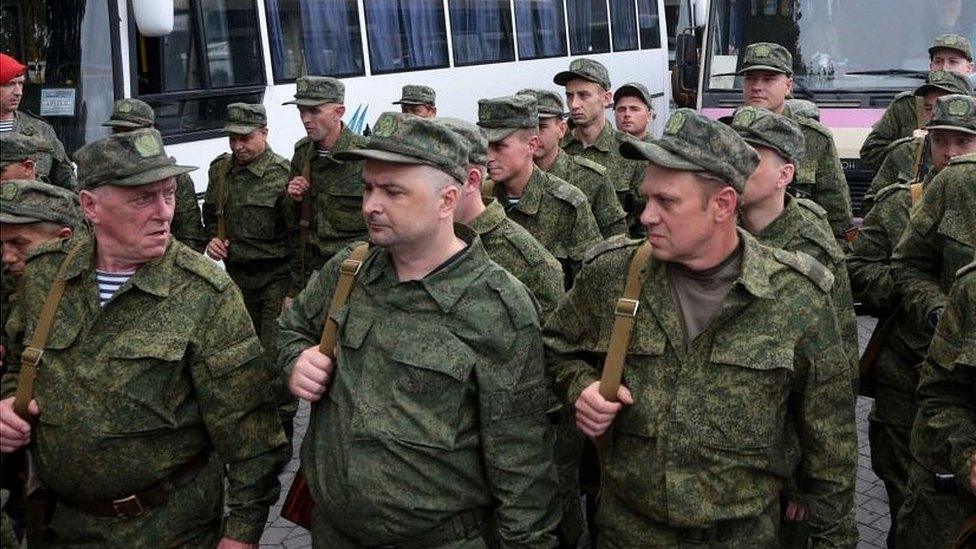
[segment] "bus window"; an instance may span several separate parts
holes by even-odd
[[[260,102],[264,83],[262,58],[258,40],[256,8],[254,0],[174,0],[174,30],[170,35],[158,38],[141,36],[133,24],[133,63],[135,75],[132,94],[153,106],[156,113],[157,126],[163,135],[168,135],[217,129],[224,124],[226,104],[237,101]]]
[[[656,0],[638,0],[638,16],[640,37],[641,49],[657,49],[661,47],[660,32],[660,16],[658,12],[658,4]]]
[[[583,55],[610,52],[610,44],[607,11],[607,5],[605,0],[566,0],[569,28],[570,50],[573,55]]]
[[[515,0],[515,9],[519,57],[523,60],[562,56],[566,56],[566,31],[562,0]]]
[[[440,0],[370,0],[364,4],[371,73],[378,74],[414,70],[448,67],[448,60],[443,5]]]
[[[69,154],[87,142],[107,135],[107,129],[99,125],[110,116],[116,92],[114,77],[111,26],[116,14],[104,0],[77,0],[72,2],[44,0],[3,0],[0,4],[0,50],[14,57],[28,67],[20,109],[42,116],[52,125]]]
[[[345,77],[365,75],[358,9],[356,0],[337,1],[295,0],[265,0],[274,78],[277,83],[294,80],[302,74],[303,62],[306,68],[306,74],[318,76]]]
[[[454,61],[455,66],[514,61],[514,52],[510,4],[508,0],[453,0],[449,5]]]
[[[610,6],[612,19],[613,51],[628,51],[637,49],[638,45],[635,4],[632,0],[610,0]]]

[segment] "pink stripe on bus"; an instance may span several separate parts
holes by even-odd
[[[820,121],[829,128],[870,128],[879,120],[884,113],[884,109],[870,108],[821,108]],[[700,113],[712,119],[717,119],[731,114],[734,109],[726,108],[703,108]]]

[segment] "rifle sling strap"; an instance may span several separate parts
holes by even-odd
[[[356,277],[361,269],[364,260],[369,248],[368,243],[358,245],[340,265],[338,282],[334,291],[324,325],[319,348],[320,352],[334,359],[337,340],[337,333],[338,327],[331,315],[343,307],[352,291]]]

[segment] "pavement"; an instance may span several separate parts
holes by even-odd
[[[858,549],[883,549],[890,524],[886,494],[883,483],[871,471],[868,437],[868,416],[873,400],[861,397],[857,403],[856,412],[858,437],[857,508],[857,524],[860,536]],[[312,547],[308,531],[280,517],[280,508],[298,465],[297,450],[281,475],[282,493],[278,502],[272,509],[261,542],[261,548],[275,548],[296,549]],[[296,416],[295,423],[294,447],[299,448],[307,426],[309,407],[304,401]],[[870,317],[859,317],[858,322],[861,350],[865,347],[877,321]]]

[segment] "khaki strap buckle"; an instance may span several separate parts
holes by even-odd
[[[303,228],[306,228],[310,226],[310,221],[307,219],[301,219],[299,222],[299,226]]]
[[[353,259],[346,259],[341,263],[340,268],[341,275],[356,276],[360,270],[362,266],[363,262]]]
[[[119,519],[128,519],[140,516],[146,512],[146,508],[135,494],[127,497],[114,500],[111,502]]]
[[[614,315],[633,318],[636,316],[640,303],[637,299],[620,298],[617,302]]]
[[[44,353],[43,349],[39,349],[28,345],[23,351],[21,355],[21,360],[22,364],[28,364],[35,367],[39,364]]]

